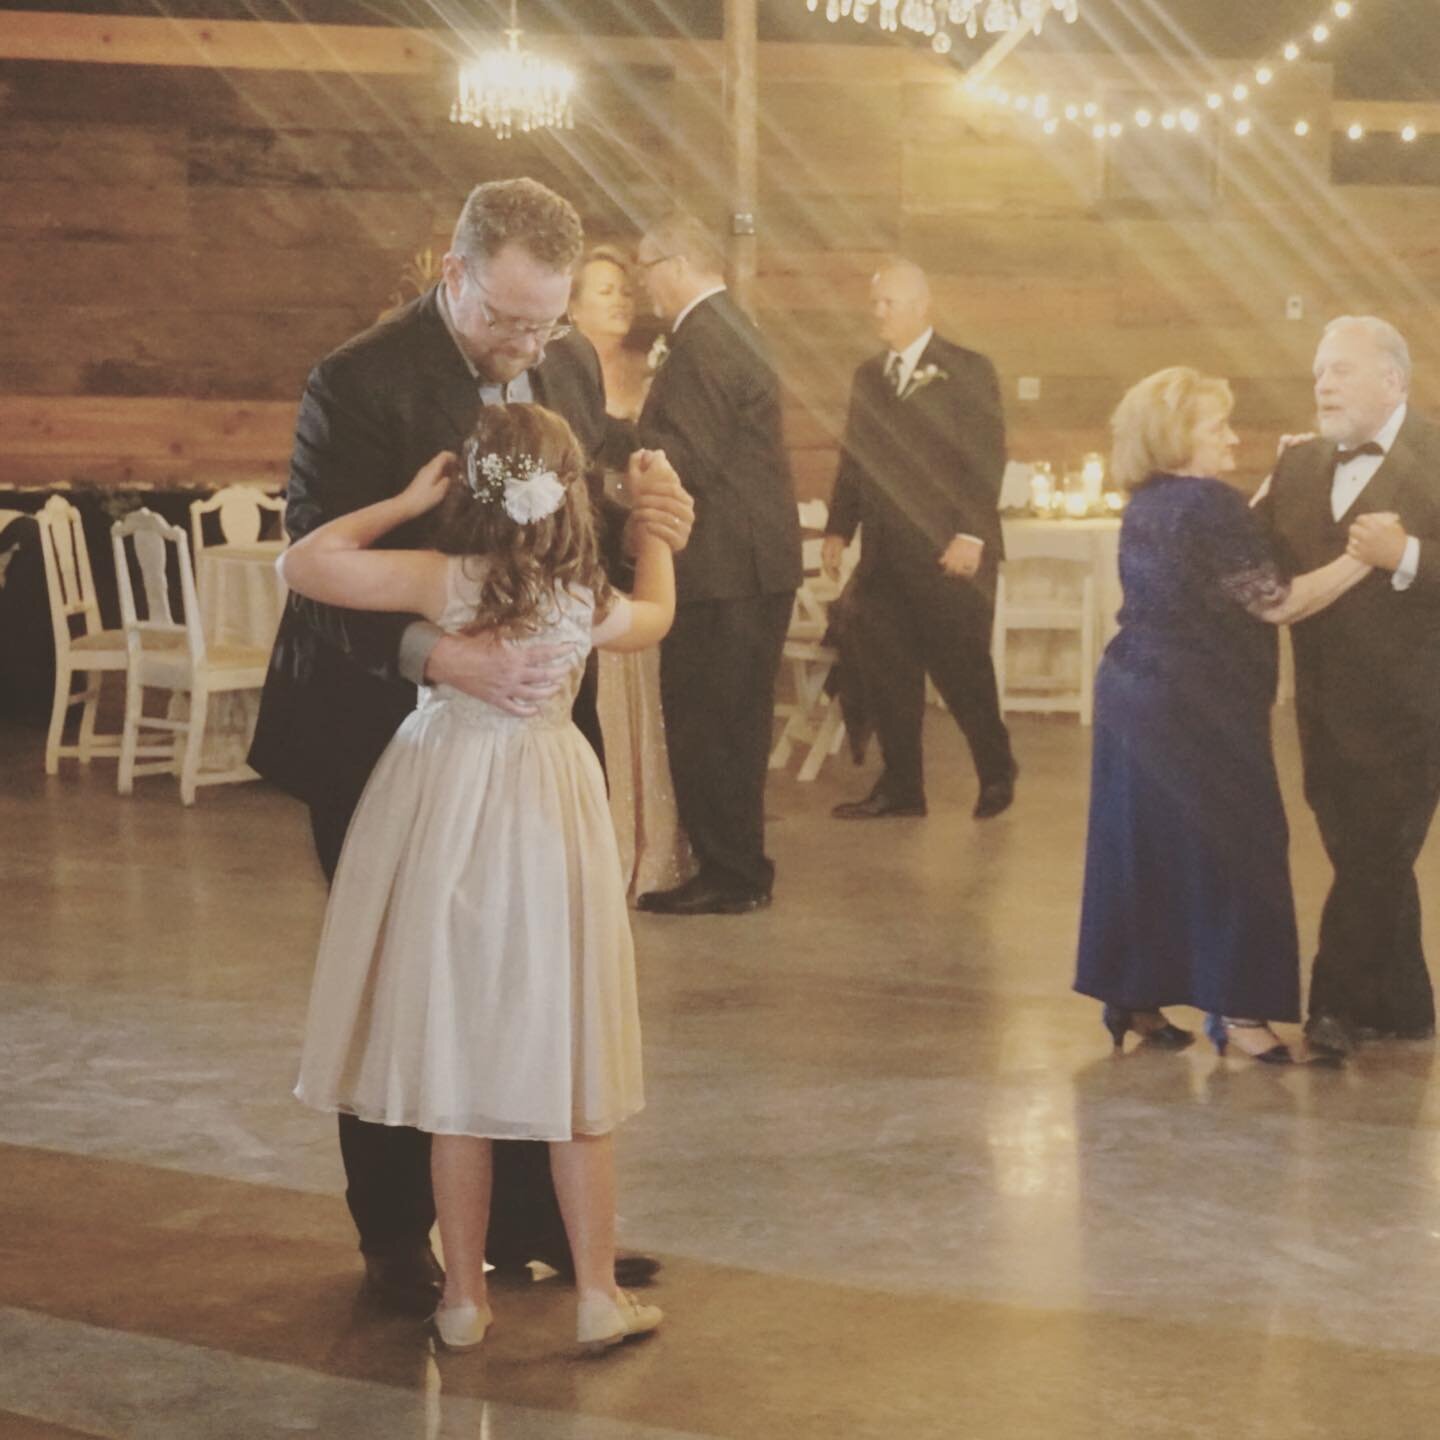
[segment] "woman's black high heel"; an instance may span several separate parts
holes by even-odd
[[[1207,1015],[1205,1026],[1206,1035],[1214,1044],[1217,1054],[1223,1058],[1229,1043],[1229,1031],[1237,1029],[1269,1029],[1268,1023],[1262,1020],[1235,1020],[1214,1013]],[[1282,1065],[1293,1063],[1293,1056],[1288,1046],[1278,1041],[1274,1045],[1260,1053],[1241,1051],[1249,1057],[1265,1064]]]
[[[1194,1042],[1195,1034],[1169,1022],[1158,1012],[1160,1023],[1148,1028],[1136,1022],[1136,1013],[1107,1003],[1102,1010],[1102,1022],[1111,1035],[1116,1051],[1121,1050],[1126,1032],[1133,1030],[1143,1043],[1161,1049],[1177,1051],[1185,1048]]]

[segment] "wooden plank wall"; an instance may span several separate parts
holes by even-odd
[[[0,63],[0,483],[199,483],[283,477],[296,398],[312,361],[375,317],[402,289],[404,267],[426,246],[439,250],[468,186],[496,174],[533,173],[573,197],[596,238],[624,237],[674,196],[717,219],[725,213],[719,47],[616,41],[574,43],[585,95],[573,134],[500,142],[445,121],[450,63],[405,33],[331,32],[276,59],[273,26],[166,38],[148,21],[107,21],[104,47],[89,32]],[[1014,455],[1066,462],[1104,442],[1104,418],[1127,383],[1163,363],[1192,363],[1233,377],[1249,475],[1262,474],[1276,433],[1307,423],[1309,357],[1323,317],[1372,308],[1396,318],[1412,336],[1423,401],[1440,394],[1440,345],[1434,288],[1440,267],[1440,192],[1329,185],[1329,71],[1305,66],[1269,104],[1307,109],[1314,134],[1221,144],[1219,201],[1207,215],[1141,216],[1105,202],[1103,148],[1080,131],[1045,140],[1035,127],[964,96],[951,74],[922,54],[868,48],[763,46],[760,247],[755,309],[777,349],[790,397],[786,422],[802,495],[827,493],[850,372],[871,347],[864,310],[867,280],[881,254],[899,249],[931,270],[941,329],[994,357],[1005,383]],[[1066,75],[1015,56],[1001,78],[1035,89],[1137,88],[1136,67],[1116,61]],[[1015,398],[1020,376],[1041,380],[1039,401]],[[1303,298],[1304,320],[1283,318],[1290,295]],[[225,69],[197,49],[224,41]]]

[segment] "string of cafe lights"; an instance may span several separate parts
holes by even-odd
[[[1127,120],[1111,117],[1098,99],[1060,103],[1045,93],[1030,93],[995,83],[983,84],[970,78],[961,80],[961,88],[968,94],[1034,122],[1046,136],[1054,136],[1063,125],[1088,128],[1094,139],[1118,138],[1129,128],[1196,134],[1208,118],[1227,125],[1231,133],[1241,140],[1254,132],[1255,115],[1238,109],[1270,87],[1288,65],[1324,56],[1339,24],[1349,21],[1356,13],[1356,0],[1331,0],[1308,30],[1286,42],[1272,57],[1254,64],[1251,81],[1241,79],[1228,86],[1209,88],[1191,104],[1137,106]],[[1304,115],[1296,117],[1289,127],[1298,139],[1309,136],[1314,126]],[[1422,134],[1418,125],[1409,121],[1396,132],[1403,143],[1413,143]],[[1355,143],[1365,138],[1365,126],[1355,121],[1343,132]]]

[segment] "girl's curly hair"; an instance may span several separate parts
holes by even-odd
[[[552,609],[555,591],[585,587],[593,592],[597,615],[608,610],[612,594],[602,567],[583,450],[565,418],[539,405],[517,403],[482,407],[471,437],[481,455],[496,454],[511,470],[522,471],[527,461],[539,462],[539,468],[552,470],[566,489],[565,500],[552,515],[524,525],[514,521],[499,501],[477,499],[465,481],[463,461],[439,510],[432,543],[441,553],[470,557],[485,562],[472,570],[479,583],[479,600],[474,620],[466,628],[467,633],[497,628],[512,635],[536,631]]]

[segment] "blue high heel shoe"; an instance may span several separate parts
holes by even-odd
[[[1206,1016],[1205,1033],[1214,1045],[1218,1056],[1223,1058],[1229,1045],[1230,1034],[1232,1030],[1260,1029],[1272,1034],[1266,1021],[1229,1019],[1221,1015],[1212,1013]],[[1288,1046],[1277,1040],[1274,1045],[1259,1053],[1241,1049],[1246,1056],[1265,1064],[1282,1065],[1293,1063],[1293,1056]]]
[[[1195,1034],[1169,1022],[1157,1010],[1161,1024],[1147,1028],[1136,1023],[1136,1013],[1107,1003],[1102,1009],[1102,1022],[1112,1038],[1115,1050],[1120,1051],[1126,1033],[1133,1030],[1143,1043],[1161,1049],[1177,1051],[1185,1048],[1194,1042]]]

